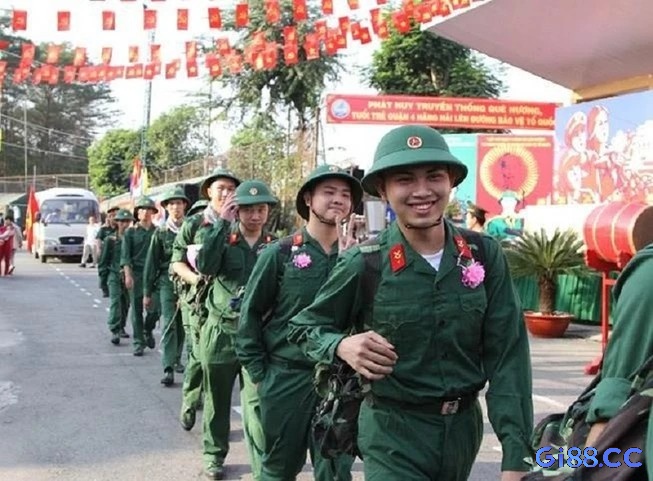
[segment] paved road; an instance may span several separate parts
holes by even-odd
[[[15,276],[0,280],[0,481],[97,481],[190,480],[201,479],[200,432],[197,427],[189,433],[182,430],[177,421],[180,399],[179,383],[171,389],[160,386],[160,353],[148,350],[143,358],[132,357],[130,345],[123,343],[118,347],[111,345],[106,327],[106,300],[99,296],[96,271],[54,261],[46,266],[20,253]],[[573,327],[564,340],[531,340],[534,374],[536,418],[560,410],[575,398],[589,380],[582,372],[583,365],[598,353],[599,344],[587,338],[597,330]],[[471,477],[472,481],[498,479],[501,453],[498,442],[486,420],[484,441]],[[228,479],[251,479],[242,434],[237,395],[235,395],[232,422],[232,450],[228,459]],[[354,467],[356,480],[362,480],[362,466],[358,462]],[[310,471],[307,467],[300,480],[311,480]]]

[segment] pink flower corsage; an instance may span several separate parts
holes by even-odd
[[[476,261],[472,261],[470,264],[462,267],[462,282],[464,286],[471,288],[475,288],[479,286],[483,281],[485,277],[485,272],[484,268],[482,264]]]
[[[300,269],[303,269],[308,267],[312,264],[312,260],[310,256],[306,253],[298,253],[300,254],[296,254],[293,258],[293,262],[294,266]]]

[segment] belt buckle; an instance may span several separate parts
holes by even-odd
[[[442,403],[441,410],[441,415],[450,415],[455,414],[458,412],[459,408],[460,398],[457,398],[457,399],[449,401],[445,401]]]

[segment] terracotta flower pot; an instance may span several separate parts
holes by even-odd
[[[550,338],[559,338],[563,336],[574,316],[566,313],[560,313],[544,314],[539,312],[529,311],[524,311],[524,317],[528,331],[533,335],[537,337]]]

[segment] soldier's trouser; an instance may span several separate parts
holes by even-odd
[[[248,449],[251,468],[253,477],[255,481],[259,481],[261,478],[262,459],[264,451],[265,438],[261,420],[260,406],[260,402],[257,389],[246,370],[242,367],[240,376],[241,390],[241,401],[243,428],[246,444]]]
[[[198,319],[192,315],[190,306],[184,303],[182,306],[182,320],[184,325],[188,358],[184,373],[184,380],[182,388],[182,401],[185,406],[196,408],[199,403],[202,390],[202,369],[199,354],[199,334]]]
[[[108,273],[106,272],[103,269],[98,271],[99,283],[99,287],[100,289],[103,293],[108,292]]]
[[[142,347],[146,347],[145,342],[145,335],[151,335],[159,316],[157,308],[155,307],[148,310],[144,320],[143,313],[143,275],[142,271],[136,270],[132,270],[133,280],[133,287],[129,292],[132,311],[131,314],[133,334],[133,344],[134,348]],[[153,298],[153,306],[157,306],[157,300]]]
[[[468,408],[451,415],[445,415],[416,412],[378,404],[372,406],[366,401],[362,403],[359,418],[358,445],[364,459],[364,475],[366,481],[429,481],[435,479],[439,481],[463,481],[467,480],[481,443],[483,432],[483,422],[481,409],[478,401]]]
[[[304,466],[306,459],[306,451],[310,451],[316,481],[351,481],[351,468],[355,458],[348,456],[342,456],[335,460],[324,459],[313,447],[311,432],[311,422],[318,403],[318,397],[313,385],[313,370],[279,362],[272,360],[268,365],[265,377],[259,386],[262,424],[265,435],[265,450],[263,461],[261,481],[293,481]]]
[[[233,334],[225,332],[220,322],[209,318],[201,328],[200,335],[200,355],[203,377],[204,402],[203,413],[203,457],[205,462],[215,461],[219,465],[223,465],[229,450],[230,418],[231,412],[231,396],[235,382],[240,370],[239,364],[236,360],[233,348]]]
[[[124,328],[129,310],[129,295],[127,290],[122,283],[120,274],[111,272],[108,276],[107,282],[109,293],[109,311],[108,324],[109,330],[113,333],[118,333]]]
[[[162,318],[163,320],[161,329],[162,333],[161,341],[162,357],[162,363],[164,370],[174,368],[175,364],[180,363],[183,346],[185,336],[182,321],[181,310],[177,306],[178,300],[171,282],[166,280],[162,280],[159,290],[160,305]]]

